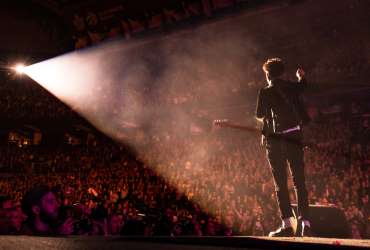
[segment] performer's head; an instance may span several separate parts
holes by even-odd
[[[266,77],[266,79],[271,85],[271,81],[276,78],[280,77],[284,72],[285,69],[283,61],[279,58],[272,58],[270,59],[269,59],[264,63],[262,68],[265,73]]]

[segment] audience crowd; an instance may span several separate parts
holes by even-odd
[[[76,114],[69,108],[56,98],[40,86],[29,80],[19,81],[1,79],[0,92],[2,93],[2,97],[0,100],[1,111],[0,112],[0,117],[5,120],[19,120],[36,121],[41,119],[70,118],[75,118]]]
[[[176,23],[180,24],[186,21],[195,20],[200,17],[211,17],[215,11],[219,11],[225,8],[237,8],[244,4],[251,6],[260,4],[260,1],[230,0],[164,0],[158,1],[152,4],[141,0],[127,1],[105,11],[95,12],[91,10],[84,11],[79,13],[75,13],[72,20],[75,32],[73,37],[74,41],[75,49],[80,49],[88,46],[97,44],[103,41],[118,37],[124,37],[129,40],[135,34],[151,30],[162,29],[167,29]]]
[[[93,145],[46,149],[41,146],[20,148],[14,145],[2,145],[0,165],[0,189],[2,194],[0,227],[3,234],[19,234],[54,235],[58,234],[101,235],[265,235],[280,223],[270,171],[257,135],[241,135],[236,131],[217,130],[208,135],[196,135],[185,137],[169,133],[144,136],[136,144],[138,154],[130,153],[127,147],[111,142],[97,142]],[[339,117],[333,120],[313,124],[308,127],[306,133],[310,146],[305,153],[307,181],[310,203],[337,207],[344,211],[354,238],[369,238],[369,164],[370,154],[368,146],[354,142],[350,143],[353,133],[347,122]],[[290,181],[291,198],[294,203],[294,190]],[[48,226],[40,226],[40,221]]]

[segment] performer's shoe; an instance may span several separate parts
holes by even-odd
[[[281,227],[279,228],[275,231],[269,233],[269,237],[291,237],[295,236],[295,235],[294,231],[292,227],[287,227],[285,228]]]
[[[314,237],[314,234],[310,226],[304,226],[303,224],[301,231],[301,235],[299,236],[304,237]]]

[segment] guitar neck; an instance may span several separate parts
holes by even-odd
[[[242,130],[252,132],[260,132],[262,131],[258,129],[250,126],[247,126],[236,124],[229,123],[222,126],[226,127]]]

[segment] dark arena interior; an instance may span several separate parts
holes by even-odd
[[[370,1],[364,0],[111,0],[1,0],[0,5],[0,174],[0,249],[315,249],[361,249],[370,247],[369,167],[370,163]]]

